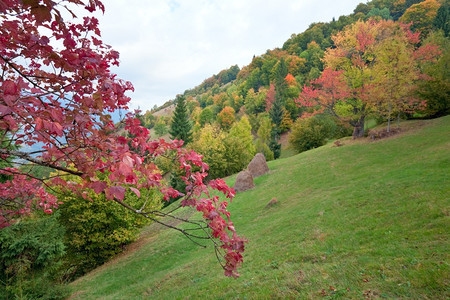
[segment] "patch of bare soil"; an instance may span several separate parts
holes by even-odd
[[[413,133],[419,130],[425,126],[430,125],[434,120],[415,120],[411,121],[402,122],[398,125],[391,126],[389,133],[387,130],[387,126],[379,127],[372,129],[368,131],[368,139],[373,140],[378,140],[392,137],[402,135],[408,133]]]
[[[161,116],[171,116],[173,113],[175,109],[175,105],[173,104],[169,106],[158,111],[153,113],[153,115],[158,117]]]
[[[352,139],[351,137],[347,137],[336,141],[333,146],[337,147],[354,144],[375,142],[381,140],[398,137],[403,135],[413,133],[421,129],[425,126],[430,125],[434,120],[415,120],[413,121],[409,121],[401,122],[399,127],[396,125],[391,127],[389,132],[387,132],[387,126],[379,126],[368,131],[367,137],[358,139]]]
[[[285,132],[280,135],[279,143],[281,144],[283,148],[287,147],[289,144],[288,140],[289,132]]]
[[[368,138],[372,139],[370,140],[375,140],[382,139],[393,136],[398,134],[402,131],[401,128],[391,128],[388,132],[387,129],[377,130],[370,130],[368,134]]]

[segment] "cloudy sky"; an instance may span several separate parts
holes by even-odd
[[[155,105],[160,105],[186,90],[197,86],[205,79],[235,64],[242,67],[250,63],[253,55],[261,55],[269,49],[280,47],[294,33],[302,33],[312,22],[327,22],[342,15],[349,15],[361,0],[150,0],[105,0],[106,11],[104,15],[99,17],[103,41],[119,51],[121,64],[119,68],[114,70],[120,78],[131,81],[136,91],[130,95],[132,99],[131,108],[140,108],[145,111],[150,109]]]

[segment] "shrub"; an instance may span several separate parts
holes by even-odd
[[[269,161],[274,160],[274,154],[273,152],[267,144],[261,141],[261,139],[257,139],[256,142],[256,148],[258,153],[262,153],[265,157],[266,161]]]
[[[165,121],[164,117],[160,117],[154,126],[155,134],[159,137],[160,137],[168,133],[169,131],[169,129]]]
[[[38,216],[37,214],[20,221],[8,227],[4,228],[0,231],[0,299],[43,299],[65,299],[68,295],[68,289],[64,286],[57,284],[57,270],[60,264],[60,259],[64,253],[64,229],[57,221],[57,213],[50,216],[44,215]]]
[[[274,152],[270,149],[269,145],[271,141],[272,124],[270,119],[267,115],[265,116],[261,114],[260,114],[258,118],[260,124],[257,133],[258,139],[257,137],[256,144],[256,151],[259,153],[263,153],[266,159],[266,161],[269,161],[274,159]]]
[[[82,197],[69,192],[64,192],[59,199],[64,203],[60,207],[60,212],[59,221],[66,229],[67,234],[65,239],[65,243],[67,248],[66,264],[71,267],[66,276],[72,279],[81,275],[102,264],[115,255],[123,250],[124,246],[136,240],[139,232],[139,228],[148,223],[148,219],[136,214],[114,202],[107,200],[105,194],[89,194],[90,199],[85,199]],[[149,191],[141,192],[141,196],[139,199],[133,192],[128,191],[125,196],[128,204],[134,207],[141,207],[146,201],[145,211],[151,211],[161,208],[161,197],[153,191]]]
[[[330,118],[322,116],[316,116],[306,119],[297,119],[292,128],[292,130],[289,136],[289,142],[292,147],[299,152],[301,152],[321,146],[325,144],[327,139],[333,137],[336,131],[337,126]]]

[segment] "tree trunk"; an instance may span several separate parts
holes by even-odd
[[[354,126],[353,135],[352,134],[353,139],[359,138],[363,137],[365,132],[364,128],[365,122],[365,117],[364,115],[360,117],[360,118]]]
[[[391,115],[392,107],[391,103],[389,103],[388,119],[388,123],[387,130],[388,134],[390,131],[391,119]]]

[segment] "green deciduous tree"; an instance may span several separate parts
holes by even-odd
[[[261,117],[259,121],[260,125],[257,132],[256,149],[257,153],[263,153],[267,161],[273,160],[274,158],[274,154],[272,150],[270,149],[269,145],[271,140],[272,124],[270,118],[266,116],[267,117]]]
[[[160,137],[168,133],[169,130],[166,123],[165,118],[166,117],[160,117],[154,126],[154,129],[157,136]]]
[[[390,8],[392,17],[393,17],[393,20],[397,21],[405,12],[410,6],[424,1],[422,0],[396,0],[391,6]]]
[[[257,93],[252,89],[248,90],[247,94],[245,98],[245,105],[246,109],[249,114],[257,114],[265,111],[266,103],[265,101],[267,92],[266,89],[261,88]]]
[[[239,122],[234,123],[226,139],[227,145],[227,159],[229,167],[230,172],[237,172],[242,170],[249,163],[256,153],[256,149],[253,140],[252,129],[248,117],[244,115]]]
[[[216,125],[207,124],[197,132],[193,142],[191,146],[195,151],[201,151],[203,157],[203,161],[209,165],[209,178],[217,178],[225,176],[226,172],[227,162],[225,156],[225,150],[226,152],[225,144],[222,142],[226,139],[226,134]]]
[[[212,109],[209,107],[205,107],[201,112],[199,116],[198,121],[201,126],[203,126],[206,124],[211,124],[214,120],[214,115]]]
[[[323,70],[323,63],[322,59],[323,59],[324,52],[316,41],[311,41],[307,46],[306,50],[305,50],[301,53],[300,54],[300,58],[302,58],[306,61],[304,69],[302,73],[307,74],[314,68],[319,70]]]
[[[408,8],[399,20],[407,24],[412,22],[411,29],[415,31],[419,31],[422,33],[422,37],[426,37],[426,36],[433,27],[433,23],[437,14],[440,4],[437,0],[425,0],[425,1],[415,4]]]
[[[423,65],[423,71],[429,78],[420,82],[418,92],[419,96],[426,101],[426,107],[424,112],[428,116],[436,117],[448,114],[450,113],[450,43],[449,39],[445,37],[444,33],[440,30],[429,35],[429,37],[424,41],[424,45],[429,43],[439,45],[439,49],[443,52],[437,60],[433,62],[428,62]]]
[[[245,115],[241,120],[233,125],[228,133],[222,130],[217,126],[207,124],[195,135],[195,140],[192,144],[192,148],[196,151],[202,151],[204,156],[203,160],[210,166],[209,173],[210,178],[217,178],[227,176],[235,173],[244,169],[253,157],[256,151],[253,142],[253,137],[251,133],[251,127],[247,117]]]
[[[380,17],[385,20],[392,20],[389,10],[387,7],[382,8],[384,9],[380,9],[378,8],[374,7],[368,12],[367,16],[370,17]]]

